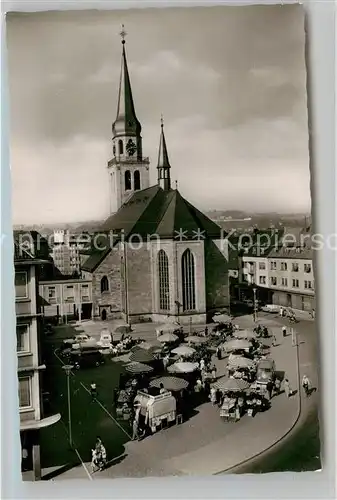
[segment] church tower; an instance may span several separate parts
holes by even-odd
[[[159,148],[157,169],[158,173],[158,185],[165,191],[171,190],[171,186],[170,171],[171,167],[169,161],[164,131],[163,116],[161,119],[161,128],[160,143]]]
[[[135,191],[145,189],[149,187],[149,159],[142,156],[142,148],[141,125],[136,116],[132,93],[125,48],[125,39],[126,33],[123,26],[120,34],[122,38],[122,57],[116,119],[112,125],[112,159],[108,162],[108,166],[110,189],[110,213],[117,211]]]

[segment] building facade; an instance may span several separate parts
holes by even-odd
[[[41,324],[41,316],[38,293],[38,285],[39,267],[46,262],[35,255],[21,248],[15,243],[14,265],[15,263],[16,325],[18,367],[18,388],[20,423],[20,431],[22,450],[23,466],[33,470],[33,478],[38,481],[41,477],[40,452],[39,433],[40,429],[54,424],[61,418],[60,414],[46,415],[44,411],[41,386],[43,374],[46,367],[42,362],[40,346]]]
[[[39,293],[42,300],[42,311],[45,318],[56,318],[57,322],[62,321],[67,321],[67,317],[75,317],[79,319],[88,319],[92,317],[92,280],[72,279],[60,279],[40,281],[39,286]]]

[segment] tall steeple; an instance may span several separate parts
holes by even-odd
[[[113,137],[124,135],[132,135],[136,136],[141,134],[141,125],[136,116],[128,68],[125,47],[125,40],[126,32],[123,24],[120,34],[122,38],[122,50],[121,67],[119,87],[117,110],[116,118],[112,126]]]
[[[122,40],[122,50],[121,67],[116,118],[112,125],[112,157],[108,163],[109,180],[110,188],[110,213],[112,213],[120,208],[132,195],[136,191],[149,188],[149,159],[142,156],[142,148],[141,125],[136,116],[125,50],[125,39],[126,33],[123,25],[120,33]]]
[[[167,191],[171,189],[170,169],[171,167],[169,161],[166,143],[164,132],[164,128],[163,117],[161,117],[161,130],[159,150],[157,167],[158,173],[158,183],[163,190]]]

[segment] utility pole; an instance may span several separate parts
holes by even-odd
[[[67,388],[68,408],[68,419],[69,439],[70,446],[71,448],[73,444],[72,439],[72,432],[71,411],[70,390],[70,377],[71,371],[74,367],[71,365],[63,365],[63,367],[62,367],[65,371],[67,379]]]
[[[257,303],[256,294],[257,290],[256,287],[253,287],[254,301],[254,322],[258,321],[257,320]]]

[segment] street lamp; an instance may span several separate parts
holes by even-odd
[[[254,322],[256,322],[257,318],[257,302],[256,297],[257,291],[256,287],[253,287],[254,301]]]
[[[69,435],[69,439],[70,445],[72,448],[72,432],[71,417],[71,413],[70,394],[70,385],[69,380],[72,368],[73,370],[73,365],[63,365],[62,367],[64,370],[66,374],[67,378],[67,387],[68,407],[68,419]]]

